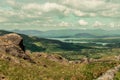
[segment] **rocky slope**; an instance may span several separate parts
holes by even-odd
[[[80,61],[69,61],[61,56],[56,54],[51,54],[36,52],[25,51],[25,47],[23,44],[23,39],[20,35],[13,33],[9,34],[8,34],[1,36],[0,37],[0,80],[80,80],[78,79],[85,80],[90,80],[95,79],[105,72],[113,67],[117,66],[119,63],[119,61],[99,61],[89,60],[86,58]]]
[[[0,52],[2,53],[9,54],[15,57],[21,58],[25,60],[27,60],[31,62],[35,62],[30,58],[31,57],[28,55],[32,53],[30,52],[25,51],[25,46],[23,44],[23,38],[19,35],[15,33],[9,33],[11,34],[7,34],[3,36],[0,36]],[[36,56],[36,58],[40,57],[44,57],[45,58],[55,62],[67,63],[68,61],[68,60],[59,55],[46,54],[46,53],[35,52],[32,54],[36,54],[33,56]]]
[[[95,80],[113,80],[116,74],[120,69],[120,65],[117,66],[107,71],[101,76],[97,79]]]

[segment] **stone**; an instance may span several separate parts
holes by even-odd
[[[24,60],[28,60],[32,62],[33,62],[29,56],[25,53],[25,48],[23,44],[23,39],[20,35],[13,33],[9,34],[8,34],[1,36],[0,37],[0,52],[9,54],[16,57],[23,58]]]

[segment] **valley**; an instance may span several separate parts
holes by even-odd
[[[0,0],[0,80],[120,80],[120,0]]]
[[[25,46],[25,55],[24,53],[19,53],[22,51],[15,52],[16,56],[11,52],[17,51],[16,50],[19,46],[19,44],[17,48],[8,48],[7,52],[4,52],[4,53],[0,51],[0,75],[0,79],[11,80],[37,80],[92,80],[97,79],[99,80],[99,77],[104,76],[104,73],[105,73],[113,68],[120,65],[120,53],[119,38],[104,38],[100,39],[96,38],[97,39],[89,38],[46,38],[48,39],[43,38],[39,38],[34,36],[30,36],[22,34],[18,34],[23,38],[23,43]],[[117,73],[110,73],[115,75],[115,76],[111,78],[115,80],[119,80],[120,76],[119,75],[119,70],[115,72]],[[1,36],[7,35],[13,32],[10,32],[1,30],[0,33]],[[105,80],[105,78],[106,77],[102,77],[104,78],[100,80]],[[106,80],[110,80],[112,79],[107,78]],[[23,58],[22,56],[21,58],[22,54],[24,54]],[[20,57],[17,56],[18,54]],[[14,51],[9,51],[12,50]]]

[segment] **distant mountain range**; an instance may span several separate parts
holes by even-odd
[[[63,30],[54,30],[44,31],[30,30],[12,30],[12,32],[17,32],[17,33],[29,35],[34,36],[45,38],[98,38],[113,37],[120,37],[120,32],[119,34],[120,30],[104,30],[100,29],[88,30],[82,30],[78,29],[80,30],[74,29],[65,29]]]

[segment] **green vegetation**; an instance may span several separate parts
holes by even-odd
[[[95,61],[86,63],[82,62],[84,63],[75,64],[77,63],[69,63],[69,62],[64,64],[59,62],[55,62],[45,58],[46,57],[36,56],[36,54],[34,53],[28,55],[37,63],[31,63],[25,60],[11,56],[11,55],[6,54],[4,55],[8,57],[6,58],[1,58],[1,54],[0,57],[0,78],[2,74],[3,75],[4,75],[6,79],[11,80],[92,80],[97,78],[107,71],[108,70],[120,64],[120,61],[116,59],[115,60],[115,56],[119,56],[120,54],[120,38],[114,38],[96,39],[82,39],[85,41],[95,42],[99,42],[110,43],[105,45],[93,43],[67,43],[56,40],[52,40],[48,39],[34,37],[32,36],[28,36],[21,34],[21,35],[24,39],[24,45],[26,46],[26,50],[30,50],[33,52],[41,52],[49,54],[55,54],[60,55],[71,61],[79,61],[83,59],[83,58],[87,58],[88,60],[93,59],[97,60],[99,61]],[[115,77],[115,80],[120,80],[120,73],[118,72]],[[0,31],[1,32],[0,35],[8,34],[9,32],[4,31]],[[13,60],[9,60],[9,58],[15,59]]]
[[[115,80],[120,80],[120,69],[119,71],[116,75],[114,79]]]
[[[34,56],[37,54],[30,54],[31,58],[35,61],[36,61],[36,64],[31,63],[25,60],[17,58],[14,57],[14,58],[13,62],[11,59],[11,61],[4,59],[0,59],[0,74],[2,74],[4,75],[6,79],[11,80],[63,80],[61,79],[66,80],[91,80],[95,79],[101,75],[106,71],[111,68],[119,64],[119,62],[118,61],[114,61],[110,60],[111,61],[94,62],[88,64],[84,63],[80,64],[70,64],[68,63],[64,64],[56,62],[50,61],[50,60],[43,57],[40,57],[36,56],[38,57]],[[7,55],[6,56],[10,58],[13,56]]]

